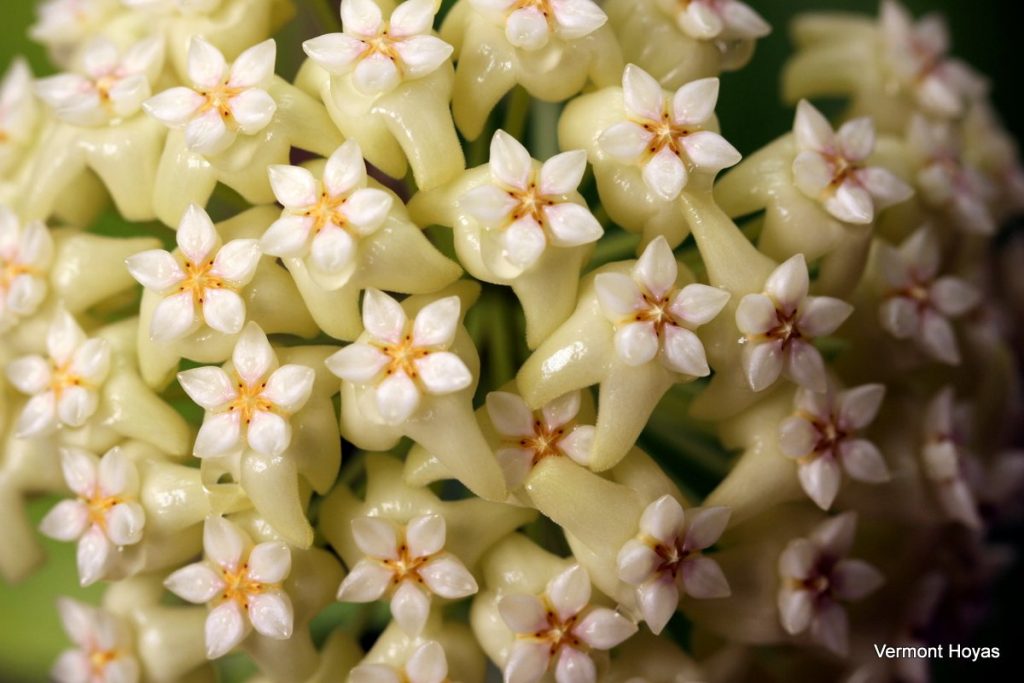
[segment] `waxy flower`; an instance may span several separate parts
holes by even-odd
[[[723,507],[711,507],[698,511],[688,523],[683,508],[673,496],[665,495],[648,505],[641,516],[638,535],[622,547],[616,560],[620,580],[636,587],[636,599],[642,615],[653,633],[659,635],[674,613],[683,594],[700,599],[727,597],[731,593],[728,582],[717,562],[700,552],[718,541],[728,522],[731,511]]]
[[[582,466],[588,465],[595,429],[592,425],[578,425],[575,420],[580,408],[581,396],[579,391],[571,392],[547,404],[537,411],[532,411],[519,395],[498,391],[487,394],[486,407],[491,421],[503,441],[495,454],[504,472],[508,486],[514,489],[522,484],[534,466],[547,457],[566,456]]]
[[[888,482],[889,474],[885,461],[875,444],[856,435],[874,420],[885,394],[885,386],[880,384],[867,384],[837,392],[831,384],[825,393],[817,393],[804,388],[798,389],[795,399],[796,412],[779,425],[779,447],[783,454],[797,461],[799,480],[804,491],[820,508],[827,510],[834,500],[841,483],[841,468],[853,479],[869,483]]]
[[[627,120],[613,125],[602,132],[598,142],[607,154],[624,163],[640,165],[646,186],[664,201],[675,200],[687,184],[692,172],[714,173],[740,162],[741,154],[719,134],[705,129],[711,122],[718,96],[719,82],[717,78],[700,79],[682,86],[669,98],[655,78],[633,64],[626,66],[622,82]]]
[[[35,130],[37,113],[35,100],[32,93],[33,77],[27,62],[22,58],[16,58],[11,63],[0,82],[0,178],[4,175],[21,160],[22,153],[29,144]]]
[[[89,127],[104,125],[131,117],[141,109],[143,103],[151,94],[151,83],[158,77],[164,61],[164,40],[162,36],[155,36],[139,41],[121,53],[114,43],[104,38],[96,38],[84,48],[81,58],[82,73],[64,73],[38,80],[35,87],[37,93],[54,111],[59,118],[73,125]]]
[[[763,292],[745,295],[736,310],[736,325],[745,336],[742,362],[750,388],[757,393],[769,387],[783,374],[792,381],[815,392],[824,392],[827,388],[824,363],[820,353],[812,344],[813,339],[834,332],[852,312],[852,305],[832,297],[808,297],[809,281],[807,266],[803,254],[797,254],[776,268],[766,280]]]
[[[112,12],[118,8],[118,0],[45,0],[36,7],[38,21],[29,28],[28,34],[31,38],[45,45],[56,47],[73,47],[99,28]]]
[[[131,275],[146,288],[164,297],[154,309],[150,325],[150,338],[163,342],[179,339],[195,331],[203,324],[226,335],[240,332],[245,321],[246,307],[238,291],[252,280],[261,255],[257,241],[253,239],[237,239],[221,246],[221,240],[208,214],[198,206],[192,203],[183,215],[177,231],[178,256],[160,249],[142,252],[128,258],[125,262]]]
[[[908,199],[914,190],[886,168],[864,166],[865,159],[873,152],[875,144],[875,129],[872,120],[866,117],[850,120],[835,132],[825,117],[806,100],[801,100],[798,106],[793,130],[799,152],[792,164],[795,186],[809,197],[821,202],[826,210],[837,219],[850,223],[867,224],[874,220],[877,211]]]
[[[54,245],[49,231],[43,221],[30,221],[23,225],[14,212],[4,205],[0,205],[0,332],[8,329],[16,324],[20,319],[34,314],[46,296],[48,289],[48,272],[53,256]]]
[[[856,526],[856,513],[847,512],[819,524],[807,538],[794,539],[787,546],[779,558],[779,571],[782,581],[778,596],[778,607],[782,626],[791,636],[809,631],[812,639],[838,655],[845,656],[848,646],[848,618],[840,602],[860,600],[879,588],[884,581],[882,574],[871,565],[861,560],[845,559],[852,545]]]
[[[936,234],[926,226],[917,230],[897,248],[882,244],[879,253],[884,281],[883,301],[879,311],[881,326],[898,339],[911,339],[934,360],[956,366],[960,361],[959,347],[950,319],[964,315],[980,302],[980,293],[963,279],[953,276],[939,276],[941,261],[940,247]]]
[[[315,376],[314,370],[304,365],[292,364],[277,367],[277,359],[265,334],[257,324],[250,322],[244,329],[233,350],[230,372],[223,368],[207,366],[187,370],[178,374],[178,380],[191,399],[207,410],[194,446],[194,456],[202,458],[237,453],[245,446],[265,455],[279,455],[289,446],[293,434],[289,418],[304,406],[311,393]]]
[[[350,521],[355,543],[367,557],[358,561],[339,587],[338,599],[344,602],[369,602],[378,600],[387,592],[391,597],[390,606],[393,617],[405,633],[414,637],[421,632],[429,613],[432,594],[448,599],[459,599],[477,593],[477,582],[457,557],[443,550],[446,540],[446,524],[444,518],[435,513],[412,518],[404,528],[377,517],[359,517]]]
[[[425,641],[418,645],[400,669],[386,664],[376,663],[361,664],[353,668],[348,676],[349,683],[446,683],[448,679],[448,665],[444,650],[438,641]]]
[[[336,150],[327,161],[321,180],[317,180],[308,170],[295,166],[275,165],[268,169],[272,189],[277,199],[285,207],[281,218],[269,227],[259,243],[264,253],[279,257],[307,258],[311,273],[331,289],[340,287],[357,266],[357,251],[360,239],[375,232],[383,223],[392,207],[393,197],[385,191],[368,187],[365,163],[358,143],[349,140]]]
[[[680,29],[690,37],[700,40],[714,40],[729,41],[757,39],[768,35],[771,31],[771,26],[756,12],[746,4],[736,0],[657,0],[658,7],[675,18]]]
[[[292,559],[288,546],[283,541],[268,541],[254,546],[251,539],[233,523],[221,517],[210,516],[206,519],[203,540],[205,559],[177,570],[166,579],[165,586],[173,593],[191,603],[206,604],[210,609],[205,625],[205,640],[208,659],[214,659],[225,655],[247,637],[253,627],[260,635],[282,641],[291,637],[293,628],[293,610],[291,601],[281,584],[290,575]]]
[[[372,386],[377,410],[385,424],[398,425],[415,413],[420,404],[422,394],[445,395],[464,389],[472,383],[472,375],[462,360],[448,349],[453,342],[460,318],[461,301],[454,295],[433,302],[422,308],[413,321],[409,321],[399,302],[381,291],[372,288],[366,290],[362,312],[363,324],[368,334],[367,340],[351,344],[328,358],[327,364],[332,373],[344,380],[363,386]]]
[[[6,369],[7,378],[20,391],[31,396],[18,417],[14,432],[20,439],[53,433],[59,426],[80,427],[96,412],[99,404],[98,391],[107,377],[110,367],[110,347],[107,339],[87,338],[72,315],[63,309],[59,309],[47,332],[46,343],[48,358],[37,355],[25,356],[10,363]]]
[[[277,45],[271,38],[242,52],[229,68],[222,53],[199,35],[192,37],[189,47],[187,72],[192,87],[173,87],[145,101],[143,107],[148,114],[171,128],[184,128],[186,145],[189,150],[206,155],[214,155],[227,149],[235,140],[238,133],[253,135],[264,129],[274,117],[278,106],[266,89],[273,79]]]
[[[930,401],[924,419],[924,433],[921,454],[926,478],[935,485],[936,495],[943,510],[952,518],[973,529],[981,529],[982,521],[968,479],[966,470],[969,454],[965,452],[962,429],[958,429],[954,390],[950,387],[945,387]]]
[[[64,630],[76,647],[61,654],[50,673],[52,679],[59,683],[136,683],[141,677],[139,664],[134,654],[131,632],[128,627],[121,619],[107,611],[67,598],[60,598],[56,603]]]
[[[524,271],[534,265],[549,244],[556,247],[573,247],[594,242],[602,236],[604,230],[588,209],[568,199],[567,195],[575,193],[586,169],[586,153],[582,149],[557,154],[536,169],[527,149],[508,133],[498,130],[491,141],[489,166],[492,182],[472,189],[459,197],[459,204],[483,225],[501,233],[498,239],[500,254],[512,265]]]
[[[145,512],[138,501],[139,479],[135,464],[117,448],[111,449],[101,458],[81,449],[69,448],[61,451],[62,470],[66,484],[78,498],[60,502],[45,516],[40,525],[40,530],[49,537],[63,541],[77,541],[77,565],[81,584],[87,587],[105,576],[117,548],[136,544],[141,540],[145,522]]]
[[[405,80],[417,79],[432,73],[448,60],[453,51],[453,47],[431,34],[437,4],[432,0],[407,0],[398,4],[388,20],[384,20],[380,7],[372,0],[342,0],[340,7],[343,32],[327,34],[304,42],[303,49],[311,59],[332,74],[341,75],[351,72],[354,85],[362,93],[373,96],[391,91]]]
[[[578,39],[593,33],[607,22],[607,16],[593,0],[469,0],[471,5],[481,13],[504,25],[506,39],[514,46],[528,51],[539,50],[548,44],[552,36],[568,41]]]
[[[501,617],[516,637],[504,665],[504,679],[506,683],[537,683],[553,663],[556,683],[595,683],[596,667],[588,653],[592,650],[610,650],[637,632],[637,625],[613,609],[590,606],[591,586],[587,572],[576,563],[550,580],[543,595],[510,594],[501,598],[498,607]]]
[[[629,366],[643,365],[657,357],[662,365],[672,372],[695,377],[707,376],[710,372],[702,342],[692,330],[713,320],[730,299],[730,292],[694,282],[680,289],[675,288],[678,267],[671,249],[664,237],[659,236],[647,246],[629,273],[600,273],[595,280],[595,287],[602,310],[615,327],[614,343],[619,358]]]

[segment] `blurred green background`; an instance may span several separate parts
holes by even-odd
[[[725,75],[718,110],[724,133],[743,153],[750,153],[791,127],[792,111],[778,100],[780,69],[790,51],[786,27],[793,15],[810,10],[845,10],[875,13],[878,3],[874,0],[747,0],[776,28],[771,36],[760,42],[753,62],[741,72]],[[0,681],[43,681],[56,654],[67,646],[52,606],[57,594],[96,600],[101,590],[79,590],[73,564],[73,545],[44,542],[52,560],[44,570],[16,588],[0,583]],[[1008,0],[985,0],[970,2],[963,0],[905,0],[905,4],[917,15],[938,9],[949,18],[955,52],[992,80],[994,101],[1009,127],[1019,139],[1024,137],[1024,100],[1020,92],[1022,62],[1020,54],[1022,3]],[[34,18],[34,0],[0,0],[0,72],[4,71],[14,55],[26,54],[37,74],[50,73],[44,51],[27,39],[25,30]],[[296,0],[301,10],[297,19],[279,38],[280,72],[293,73],[301,58],[300,41],[326,31],[317,24],[324,5],[338,6],[337,0]],[[1010,634],[1022,607],[1018,591],[1001,593],[1005,598],[976,641],[981,645],[1003,644],[1007,660],[1020,657],[1010,650]],[[994,675],[987,666],[949,664],[936,673],[939,680],[1007,680]],[[33,517],[38,520],[53,503],[52,499],[32,503]]]

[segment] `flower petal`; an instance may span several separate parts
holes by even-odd
[[[56,363],[62,365],[67,363],[71,360],[74,353],[86,340],[86,336],[72,315],[61,308],[54,316],[46,335],[46,345],[50,358]]]
[[[133,501],[117,503],[105,516],[106,532],[108,537],[115,546],[135,545],[141,541],[145,522],[145,514],[140,504]]]
[[[155,249],[138,253],[126,259],[126,266],[133,278],[146,288],[158,292],[163,292],[173,287],[182,281],[185,276],[176,259],[167,251],[160,249]]]
[[[405,667],[410,683],[442,683],[448,679],[448,667],[444,649],[437,641],[427,641],[417,647],[407,662]]]
[[[491,184],[486,184],[475,187],[461,195],[458,200],[458,207],[487,227],[501,227],[508,218],[510,213],[520,204],[509,192]]]
[[[493,137],[490,146],[490,170],[492,177],[510,188],[525,190],[528,186],[530,177],[533,172],[533,163],[528,151],[520,142],[503,130],[498,130]]]
[[[76,554],[76,562],[81,586],[85,587],[93,584],[104,577],[109,567],[113,548],[110,542],[99,526],[93,525],[85,533],[78,542]]]
[[[382,560],[394,560],[398,558],[398,534],[393,524],[386,520],[376,517],[358,517],[351,520],[351,527],[356,546],[369,557]]]
[[[279,257],[301,257],[307,253],[307,246],[313,226],[313,219],[307,216],[286,214],[272,224],[266,231],[259,242],[260,251],[269,255]]]
[[[609,156],[620,161],[628,163],[638,160],[647,149],[654,135],[632,121],[622,121],[611,126],[603,131],[598,138],[598,143],[601,149]]]
[[[514,10],[506,19],[505,30],[506,39],[514,46],[529,51],[542,49],[548,43],[550,28],[546,18],[538,8],[530,6]]]
[[[374,560],[365,559],[358,561],[340,585],[337,597],[338,601],[360,603],[371,602],[381,599],[393,579],[393,572],[382,564]]]
[[[572,150],[555,155],[542,164],[538,178],[538,189],[542,195],[566,195],[576,191],[586,171],[587,157],[585,150]]]
[[[874,567],[866,562],[856,559],[846,559],[839,562],[834,569],[832,575],[832,584],[836,597],[842,600],[853,601],[861,599],[877,590],[885,581],[884,576]]]
[[[685,515],[682,507],[678,501],[670,495],[664,495],[647,506],[642,514],[639,523],[640,530],[645,534],[665,545],[674,545],[678,539],[682,538],[685,521]]]
[[[809,591],[793,589],[784,589],[779,593],[778,604],[781,624],[788,634],[795,635],[804,632],[810,624],[814,611],[813,600]]]
[[[168,342],[181,338],[193,331],[197,326],[197,321],[193,294],[190,290],[164,298],[158,303],[153,312],[150,324],[150,336],[152,340],[160,342]]]
[[[802,335],[813,338],[833,333],[852,313],[853,307],[844,301],[831,297],[810,297],[805,300],[800,310],[797,324]]]
[[[598,274],[595,278],[594,283],[599,302],[606,316],[614,322],[631,315],[643,306],[643,295],[633,278],[623,273],[606,272]]]
[[[831,126],[826,118],[812,105],[806,100],[802,100],[798,103],[793,130],[798,145],[801,150],[824,151],[831,149],[835,141],[835,135]]]
[[[393,195],[381,190],[370,188],[356,190],[350,195],[340,209],[350,225],[360,235],[367,235],[373,233],[386,219],[393,205]]]
[[[178,380],[184,390],[194,402],[207,410],[215,410],[227,404],[237,396],[235,386],[231,379],[225,371],[219,367],[213,366],[203,366],[178,373]]]
[[[277,110],[277,103],[268,92],[259,88],[251,88],[228,100],[228,105],[240,131],[247,135],[254,135],[268,126],[272,120]]]
[[[204,526],[203,545],[206,557],[222,567],[234,571],[238,569],[250,541],[246,535],[235,524],[220,516],[212,515],[206,518]]]
[[[348,232],[333,225],[328,225],[313,238],[310,250],[310,259],[316,269],[323,273],[330,274],[342,273],[351,265],[356,256],[356,242]]]
[[[317,64],[332,74],[343,74],[348,72],[363,53],[369,49],[369,45],[358,38],[341,33],[329,33],[304,41],[302,45],[303,51]]]
[[[373,53],[359,60],[353,75],[353,82],[357,89],[364,94],[371,96],[392,91],[401,81],[401,75],[394,61],[380,53]]]
[[[830,555],[834,558],[843,557],[848,553],[852,545],[856,528],[856,512],[848,511],[830,518],[816,527],[810,535],[811,540],[816,543],[823,553]]]
[[[837,655],[845,656],[848,649],[848,620],[845,610],[838,604],[829,600],[818,606],[814,617],[811,623],[811,637]]]
[[[693,598],[702,599],[727,598],[731,593],[729,583],[717,562],[709,557],[697,556],[682,561],[682,579],[685,592]]]
[[[424,558],[437,553],[445,546],[446,527],[444,518],[436,514],[416,516],[409,522],[406,528],[406,542],[411,558]]]
[[[792,312],[807,296],[809,285],[809,279],[807,267],[803,254],[796,254],[783,263],[774,270],[767,280],[764,287],[764,293],[773,298],[776,304],[788,313]]]
[[[206,562],[198,562],[184,567],[171,574],[164,582],[165,587],[171,592],[183,599],[194,604],[204,604],[210,601],[220,593],[225,586],[219,574],[214,571]]]
[[[689,125],[702,124],[712,116],[718,99],[719,91],[719,78],[703,78],[686,84],[679,88],[675,93],[672,100],[672,112],[674,122],[679,125]]]
[[[635,537],[624,544],[617,555],[617,567],[619,579],[631,585],[638,586],[652,577],[661,563],[661,559],[651,546]]]
[[[376,400],[377,408],[382,420],[388,425],[399,425],[414,414],[420,403],[421,396],[418,387],[402,370],[384,379],[376,388]]]
[[[924,350],[934,359],[949,365],[958,365],[960,361],[960,355],[956,335],[952,325],[946,317],[933,311],[926,311],[921,320],[921,329],[918,341]]]
[[[244,640],[251,628],[250,622],[244,616],[240,606],[236,601],[227,601],[217,606],[208,614],[205,624],[205,640],[208,659],[216,659],[226,654]]]
[[[277,50],[276,43],[273,39],[268,39],[243,51],[232,64],[228,81],[228,86],[235,88],[247,88],[262,87],[268,84],[274,74]]]
[[[580,391],[574,391],[557,398],[544,405],[541,410],[544,423],[548,430],[554,430],[566,424],[578,414],[581,402]]]
[[[234,370],[242,380],[251,386],[258,384],[267,376],[276,360],[274,352],[265,333],[256,323],[250,322],[245,327],[232,352],[232,362]]]
[[[975,307],[981,299],[981,294],[977,289],[962,279],[951,276],[946,276],[937,279],[932,285],[929,292],[929,298],[936,309],[944,315],[951,318],[961,316]]]
[[[360,187],[365,187],[366,181],[366,167],[360,146],[355,140],[347,140],[330,155],[324,168],[323,179],[324,185],[331,197],[339,197],[347,194]]]
[[[696,377],[706,377],[710,372],[703,344],[696,334],[685,328],[669,325],[663,329],[664,340],[662,360],[665,366],[670,370],[684,375]]]
[[[556,21],[556,33],[565,40],[574,40],[590,34],[602,26],[608,21],[608,17],[596,3],[589,0],[550,0],[550,5]]]
[[[315,373],[312,368],[303,365],[293,364],[288,364],[280,367],[271,374],[261,395],[275,404],[277,408],[291,415],[301,409],[307,401],[313,388]]]
[[[39,529],[45,535],[56,540],[68,542],[77,540],[84,534],[90,522],[88,506],[78,500],[62,500],[47,513],[40,523]]]
[[[52,380],[51,364],[38,355],[32,355],[19,358],[9,363],[6,368],[6,375],[8,379],[20,392],[30,395],[37,394],[46,390],[49,386]]]
[[[660,121],[664,112],[665,95],[658,81],[645,71],[633,64],[628,64],[624,70],[622,83],[625,106],[628,112],[638,117],[653,121]]]
[[[293,629],[293,610],[291,602],[287,594],[282,591],[270,591],[263,593],[250,595],[248,599],[248,611],[249,619],[257,632],[269,638],[277,640],[284,640],[291,637]]]
[[[419,78],[435,71],[453,54],[454,48],[443,40],[433,35],[417,35],[392,43],[394,49],[398,54],[404,66],[404,72],[407,78]]]
[[[847,474],[856,480],[871,483],[881,483],[890,480],[890,475],[885,460],[872,442],[862,439],[845,440],[840,446],[840,461]]]
[[[267,455],[275,456],[281,454],[287,448],[291,441],[292,431],[290,424],[287,419],[273,412],[258,410],[253,413],[247,425],[247,444],[255,451]]]
[[[487,393],[486,404],[488,414],[494,427],[502,436],[513,437],[532,437],[534,433],[534,416],[522,398],[515,394],[498,391]]]
[[[236,293],[227,289],[206,289],[201,300],[204,323],[212,329],[225,334],[236,334],[241,330],[245,322],[246,314],[245,304],[241,297]]]
[[[73,427],[82,427],[96,411],[98,407],[99,399],[98,394],[94,391],[81,386],[72,386],[64,389],[57,403],[57,411],[59,419],[63,424]]]
[[[392,616],[404,633],[410,636],[416,636],[421,633],[426,622],[430,607],[430,596],[414,582],[407,580],[402,581],[392,597],[390,605]]]
[[[856,178],[869,193],[874,201],[875,208],[880,210],[907,200],[914,194],[913,188],[889,170],[881,167],[867,167],[856,172]]]
[[[650,630],[656,635],[661,633],[677,610],[679,602],[679,590],[673,581],[660,577],[646,582],[636,590],[636,595],[639,609]]]
[[[554,577],[548,584],[546,592],[549,601],[560,619],[564,621],[580,613],[589,604],[591,593],[591,586],[589,577],[585,569],[579,564],[575,564]]]
[[[146,100],[142,105],[145,112],[153,118],[170,127],[184,127],[196,113],[206,102],[206,98],[202,95],[187,87],[173,87],[158,94]]]
[[[190,204],[183,215],[177,229],[176,240],[181,251],[191,264],[198,265],[204,263],[213,252],[220,239],[212,220],[203,208],[195,204]]]
[[[687,528],[684,545],[687,550],[703,550],[714,544],[723,533],[727,525],[731,514],[729,509],[725,507],[709,507],[701,510],[692,517]]]
[[[858,162],[865,160],[874,150],[875,144],[875,127],[873,121],[870,117],[860,117],[848,121],[842,125],[836,133],[837,142],[844,157],[849,161]]]
[[[375,379],[389,362],[389,357],[376,347],[360,343],[355,343],[349,345],[329,357],[326,362],[328,369],[341,379],[358,384],[365,384]]]
[[[745,374],[751,390],[757,392],[762,391],[773,385],[782,372],[786,360],[779,341],[767,341],[747,344],[742,353],[742,360]]]
[[[227,127],[218,109],[210,109],[191,120],[185,127],[185,140],[186,146],[189,150],[200,154],[215,155],[227,149],[235,140],[235,133]]]
[[[346,33],[360,35],[375,35],[384,23],[380,7],[372,0],[345,0],[341,6],[341,16],[343,27]]]
[[[792,165],[792,169],[794,185],[803,193],[812,199],[820,200],[833,181],[833,168],[826,157],[818,151],[806,150],[799,153],[795,158]]]
[[[603,228],[587,207],[569,202],[546,207],[542,211],[552,237],[551,242],[554,246],[563,247],[572,247],[595,242],[603,235]]]
[[[397,301],[383,292],[374,288],[367,288],[364,296],[362,314],[364,326],[371,336],[378,340],[391,343],[397,343],[404,334],[407,320],[405,312]]]
[[[421,382],[428,393],[436,395],[442,395],[452,393],[469,387],[473,381],[472,375],[461,358],[450,352],[434,352],[421,359],[414,361]]]
[[[303,209],[316,204],[318,200],[319,189],[317,181],[306,168],[287,165],[271,165],[267,169],[271,187],[276,198],[285,208]]]
[[[784,371],[787,377],[799,385],[812,391],[820,393],[827,390],[827,378],[824,365],[824,361],[819,351],[812,345],[801,340],[791,340],[788,348],[785,353]]]
[[[659,349],[659,340],[653,322],[632,322],[621,327],[615,332],[614,341],[617,354],[622,361],[628,365],[633,366],[642,365],[650,361],[656,356]]]
[[[596,683],[597,677],[596,666],[589,655],[571,646],[566,646],[559,652],[555,670],[555,683]]]
[[[681,143],[694,167],[703,171],[716,172],[735,165],[741,160],[742,156],[735,147],[719,134],[711,131],[697,131],[682,138]]]
[[[611,609],[600,607],[589,612],[573,629],[573,633],[590,646],[602,650],[608,650],[620,644],[637,632],[637,626],[622,614]]]
[[[221,52],[199,35],[193,35],[189,43],[187,71],[189,78],[195,86],[207,89],[212,89],[221,85],[227,74],[227,65]]]
[[[52,433],[57,428],[56,396],[53,391],[46,391],[29,399],[19,415],[15,427],[15,435],[19,438],[35,437]]]
[[[730,291],[720,288],[696,283],[687,285],[680,290],[672,299],[669,310],[673,317],[680,321],[696,327],[709,323],[721,312],[731,297]]]
[[[535,595],[511,594],[500,598],[498,602],[498,611],[505,623],[514,634],[531,634],[545,627],[547,623],[546,607]]]
[[[836,190],[833,195],[827,198],[824,203],[826,210],[833,216],[844,222],[856,224],[866,224],[874,221],[874,208],[871,196],[864,188],[860,187],[849,181],[844,181]]]
[[[780,575],[788,579],[800,580],[807,579],[815,569],[819,559],[818,549],[809,539],[799,538],[789,542],[779,558],[778,566]]]
[[[460,320],[461,302],[457,296],[450,296],[430,303],[421,309],[415,316],[412,333],[413,343],[418,347],[448,346],[453,341]]]
[[[921,319],[916,302],[907,297],[897,296],[884,301],[879,310],[879,320],[882,327],[896,338],[905,339],[915,335],[919,330],[921,323]]]
[[[675,200],[688,182],[688,173],[684,164],[677,154],[666,146],[661,149],[649,160],[643,165],[642,174],[645,185],[661,199],[667,201]]]
[[[802,458],[811,454],[818,442],[820,436],[813,423],[801,416],[795,415],[787,418],[780,423],[778,440],[780,449],[784,456],[795,459]]]
[[[549,646],[542,642],[523,640],[518,640],[512,646],[503,668],[504,683],[538,683],[548,668],[550,658]]]
[[[435,594],[447,599],[460,599],[476,593],[479,589],[476,581],[461,561],[452,555],[446,553],[429,561],[419,568],[418,573],[430,590]]]
[[[646,247],[633,267],[632,273],[635,280],[656,298],[660,299],[664,297],[675,284],[678,271],[678,267],[670,247],[664,237],[658,236]]]

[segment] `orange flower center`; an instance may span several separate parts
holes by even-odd
[[[238,378],[236,385],[237,395],[228,405],[228,410],[232,412],[238,412],[243,423],[249,425],[257,412],[277,412],[277,406],[269,399],[264,396],[263,392],[267,385],[266,381],[256,384],[250,385]]]

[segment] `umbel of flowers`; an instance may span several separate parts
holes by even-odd
[[[784,98],[795,107],[792,127],[744,158],[716,116],[723,72],[744,68],[772,26],[740,0],[41,0],[31,33],[54,62],[38,77],[21,58],[4,67],[0,95],[0,578],[21,582],[45,561],[40,535],[72,545],[78,584],[103,587],[99,605],[82,602],[74,584],[37,609],[56,609],[70,643],[47,667],[59,683],[229,682],[237,661],[260,682],[662,683],[785,680],[924,680],[921,663],[879,659],[869,644],[926,645],[936,613],[959,638],[1000,566],[995,531],[1019,520],[1024,474],[1014,341],[1024,320],[1023,242],[1005,228],[1024,205],[1024,177],[1013,141],[988,102],[989,83],[951,55],[948,32],[938,15],[915,19],[894,0],[873,16],[813,14],[792,25],[797,51],[784,70]],[[815,100],[842,96],[848,107],[830,122]],[[26,506],[42,498],[48,511],[34,527]]]

